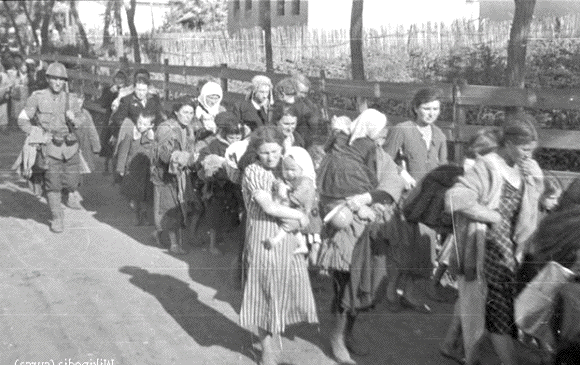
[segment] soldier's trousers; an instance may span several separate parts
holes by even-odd
[[[46,157],[47,169],[44,176],[45,184],[45,188],[46,192],[60,192],[63,188],[69,191],[73,191],[77,190],[80,184],[80,158],[78,152],[74,156],[67,160],[50,157]]]

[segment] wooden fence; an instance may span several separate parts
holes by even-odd
[[[502,21],[498,22],[471,20],[459,20],[451,24],[432,22],[407,26],[392,26],[386,25],[378,29],[365,29],[363,35],[365,52],[369,55],[378,55],[409,54],[418,50],[447,54],[450,49],[484,44],[494,49],[506,49],[509,38],[511,21]],[[263,69],[265,62],[263,31],[259,28],[240,29],[231,36],[225,32],[194,32],[158,33],[151,35],[151,41],[161,49],[161,59],[169,58],[171,64],[188,65],[214,65],[224,63],[240,65],[247,68]],[[278,65],[288,62],[296,63],[305,60],[332,60],[341,59],[350,53],[349,38],[349,29],[323,30],[297,26],[272,28],[273,64]],[[562,18],[544,18],[533,21],[529,41],[564,38],[576,38],[580,36],[580,15],[570,15]]]
[[[466,125],[466,109],[472,105],[498,107],[517,106],[547,110],[560,109],[580,110],[580,90],[520,89],[501,87],[466,85],[457,85],[445,83],[435,84],[422,84],[358,81],[326,78],[323,70],[319,77],[312,77],[313,91],[322,94],[322,110],[329,115],[350,114],[346,111],[328,108],[328,96],[339,95],[345,97],[361,97],[373,100],[384,98],[403,101],[410,101],[417,90],[425,86],[438,87],[443,93],[443,102],[451,103],[453,110],[451,119],[438,122],[446,134],[449,141],[456,142],[455,156],[461,156],[461,145],[484,126]],[[217,67],[184,66],[170,65],[166,59],[164,64],[126,64],[132,68],[145,68],[157,77],[153,82],[154,86],[163,91],[165,106],[168,110],[172,106],[171,95],[182,94],[195,94],[195,87],[188,83],[171,81],[177,78],[183,79],[190,76],[219,78],[224,92],[224,99],[233,102],[241,100],[244,96],[239,90],[230,90],[229,83],[240,82],[249,83],[255,75],[266,74],[275,83],[288,75],[277,73],[267,74],[262,72],[231,68],[224,65]],[[100,95],[100,84],[111,84],[112,76],[97,75],[96,69],[100,67],[119,68],[120,62],[86,59],[54,55],[43,55],[38,57],[48,62],[55,61],[80,66],[69,70],[69,77],[74,87],[73,91],[82,93],[87,96],[85,105],[93,110],[104,112],[93,100]],[[540,146],[546,148],[580,150],[580,131],[572,130],[539,129]],[[390,123],[402,122],[402,116],[388,115]],[[91,72],[81,70],[90,68]]]

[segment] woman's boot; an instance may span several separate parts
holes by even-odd
[[[168,232],[170,241],[171,242],[169,250],[172,253],[178,255],[182,255],[188,253],[183,249],[182,244],[181,234],[180,230],[176,231],[170,231]]]
[[[353,332],[356,319],[356,314],[347,313],[347,319],[345,335],[345,343],[348,350],[351,353],[358,356],[365,356],[369,354],[369,350],[368,347],[364,341],[357,341],[354,336]]]
[[[347,325],[347,313],[335,313],[335,322],[330,335],[330,344],[333,356],[339,363],[344,364],[356,365],[356,362],[351,358],[348,350],[345,343],[345,333]]]
[[[62,197],[60,192],[50,191],[52,192],[47,192],[47,198],[48,204],[52,214],[52,219],[50,225],[51,230],[55,233],[59,233],[63,232],[64,228],[64,213],[63,209],[61,205],[61,199]]]

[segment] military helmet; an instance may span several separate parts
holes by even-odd
[[[54,77],[67,79],[68,78],[66,68],[62,63],[56,62],[52,62],[48,67],[46,72],[46,76],[50,76]]]

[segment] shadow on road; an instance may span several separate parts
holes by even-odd
[[[155,297],[164,308],[197,344],[206,347],[217,345],[246,356],[253,360],[257,355],[252,346],[253,333],[245,330],[216,310],[201,302],[198,298],[198,293],[191,289],[188,284],[169,275],[151,273],[144,269],[132,266],[124,266],[118,271],[131,276],[129,282]]]
[[[9,183],[0,185],[0,216],[5,217],[10,217],[25,220],[31,219],[43,225],[48,225],[51,214],[47,205],[38,200],[39,199],[27,191],[19,190],[25,187],[17,183]]]

